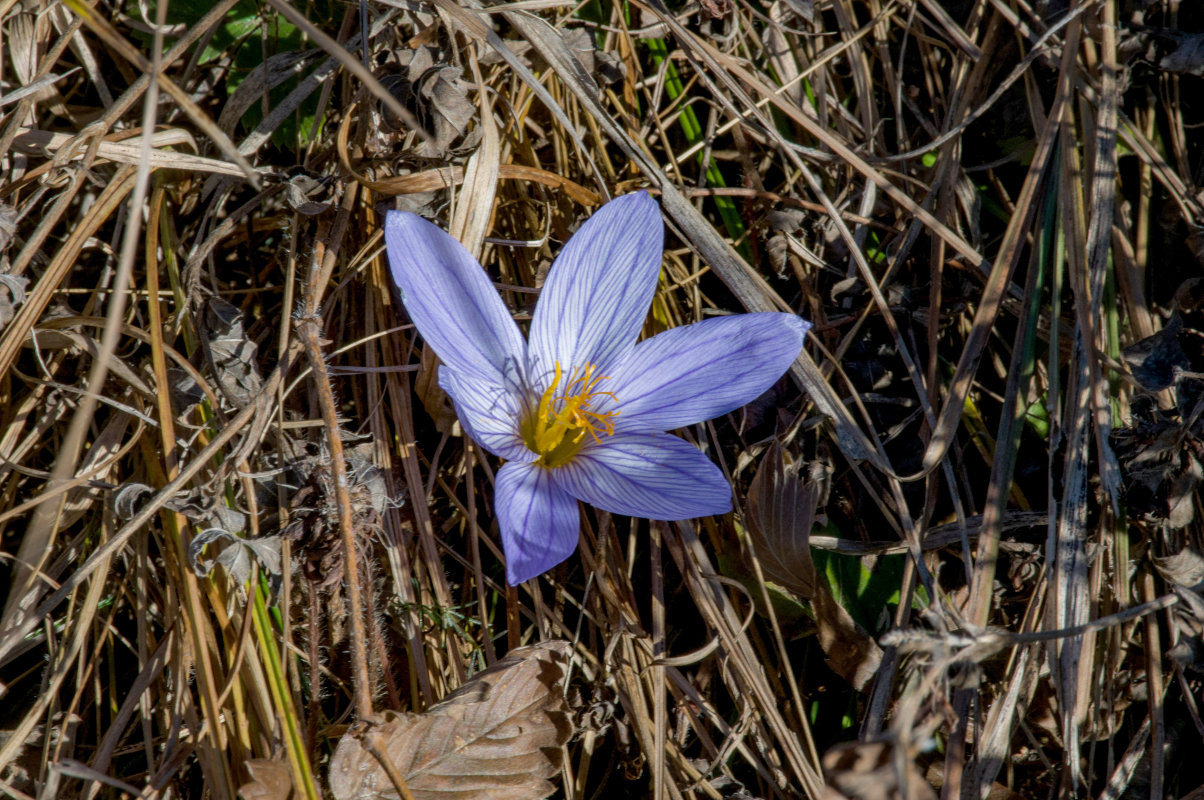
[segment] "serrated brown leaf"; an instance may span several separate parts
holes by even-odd
[[[805,482],[799,475],[799,464],[788,464],[781,448],[775,444],[765,455],[750,488],[748,496],[748,519],[749,533],[765,578],[810,600],[815,594],[816,574],[810,551],[809,539],[821,493],[819,482]]]
[[[562,690],[569,644],[560,640],[516,649],[422,714],[388,712],[373,730],[382,751],[404,779],[415,800],[537,800],[555,791],[550,779],[560,768],[559,748],[567,742],[573,730]],[[394,798],[399,797],[378,761],[364,746],[360,735],[349,733],[342,738],[330,763],[329,782],[335,800]]]

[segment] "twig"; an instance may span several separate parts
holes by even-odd
[[[313,257],[304,296],[304,308],[296,321],[296,329],[314,376],[313,385],[326,432],[326,442],[329,452],[343,553],[352,656],[356,710],[361,720],[372,716],[372,685],[367,664],[366,636],[359,580],[358,558],[348,478],[336,408],[322,347],[325,342],[321,337],[322,320],[319,311],[320,281],[327,252],[324,236],[319,236],[314,246]]]

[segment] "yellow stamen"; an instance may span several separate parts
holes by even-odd
[[[573,457],[584,443],[587,432],[599,444],[603,437],[614,433],[614,418],[619,411],[596,412],[589,407],[600,397],[608,397],[617,402],[614,393],[598,389],[599,383],[609,377],[597,374],[595,365],[587,364],[580,368],[573,368],[561,394],[556,394],[564,377],[560,363],[555,362],[552,382],[542,394],[535,412],[529,415],[522,425],[522,432],[526,445],[541,457],[539,462],[550,467],[561,466]]]

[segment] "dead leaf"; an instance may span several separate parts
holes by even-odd
[[[1193,521],[1195,512],[1196,488],[1204,479],[1204,468],[1193,454],[1185,452],[1182,459],[1183,468],[1170,484],[1167,498],[1169,509],[1167,520],[1170,527],[1177,530],[1185,528]]]
[[[1190,589],[1204,583],[1204,555],[1189,546],[1179,552],[1168,556],[1152,556],[1152,561],[1159,574],[1170,583]]]
[[[215,498],[212,492],[198,489],[174,496],[163,503],[164,507],[177,512],[186,517],[192,524],[202,528],[218,528],[233,532],[244,531],[247,526],[247,519],[244,513],[227,505],[222,498]],[[145,484],[133,482],[120,485],[113,498],[114,513],[122,520],[131,519],[139,512],[142,502],[150,497],[156,490]]]
[[[821,474],[806,480],[800,475],[801,462],[789,463],[783,450],[776,443],[766,453],[749,489],[748,502],[748,531],[765,578],[811,601],[821,647],[831,668],[859,691],[865,691],[880,665],[882,650],[835,599],[826,583],[818,578],[810,552],[809,536],[824,492],[825,481]]]
[[[289,800],[294,796],[293,789],[292,771],[286,762],[269,759],[250,759],[245,764],[253,779],[239,787],[238,794],[244,800]]]
[[[299,213],[308,216],[315,216],[329,210],[333,204],[330,200],[320,201],[321,197],[326,196],[329,188],[328,181],[305,173],[293,174],[287,181],[286,199],[291,208]]]
[[[167,369],[168,384],[171,406],[175,411],[178,420],[186,418],[193,408],[205,399],[205,393],[202,387],[188,370],[177,367]]]
[[[575,28],[564,32],[562,38],[571,53],[588,74],[605,84],[611,84],[623,78],[627,72],[621,59],[613,52],[597,50],[593,33],[586,28]]]
[[[891,738],[883,738],[872,741],[841,744],[829,749],[822,760],[826,783],[822,800],[935,800],[938,796],[920,773],[907,749]]]
[[[1132,375],[1146,391],[1160,391],[1173,385],[1178,370],[1190,370],[1191,364],[1179,341],[1179,337],[1183,330],[1183,319],[1176,312],[1162,330],[1125,348],[1123,354],[1125,361],[1129,363]]]
[[[516,649],[423,714],[386,712],[383,721],[366,733],[348,733],[341,739],[330,764],[329,783],[335,800],[394,798],[398,796],[377,759],[361,744],[364,735],[376,735],[381,748],[405,781],[415,800],[537,800],[555,791],[550,779],[560,769],[560,748],[568,741],[573,728],[563,694],[564,666],[570,647],[565,641],[553,641]]]
[[[0,297],[0,329],[4,328],[15,316],[17,307],[25,301],[26,297],[25,288],[30,280],[23,276],[0,273]],[[0,228],[3,224],[2,218],[0,219]],[[7,264],[0,264],[1,269]]]
[[[216,564],[220,564],[238,585],[244,585],[251,578],[251,566],[257,561],[262,571],[274,581],[280,579],[282,567],[281,542],[279,536],[270,536],[257,539],[244,539],[220,528],[211,528],[196,534],[191,541],[188,552],[189,563],[195,574],[200,577],[208,576]],[[202,552],[207,545],[223,543],[227,543],[215,559],[206,559]]]
[[[808,600],[815,595],[816,574],[810,551],[809,536],[821,497],[822,487],[819,481],[804,481],[799,474],[800,463],[788,464],[784,451],[776,443],[766,453],[750,487],[748,499],[748,525],[749,535],[765,577]]]
[[[813,22],[815,18],[814,0],[786,0],[786,5],[801,19],[809,24]]]
[[[238,408],[244,407],[256,399],[262,387],[262,381],[257,364],[257,345],[249,339],[244,329],[242,312],[236,307],[218,297],[213,297],[208,300],[203,316],[205,333],[204,341],[205,351],[218,384],[226,398]]]
[[[397,54],[403,75],[386,75],[382,82],[399,101],[412,112],[428,135],[413,147],[412,155],[431,158],[443,158],[453,146],[462,147],[475,145],[466,135],[477,110],[467,97],[469,85],[461,78],[462,70],[441,61],[442,54],[434,46],[423,46]],[[402,130],[406,127],[402,121],[386,109],[382,108],[382,115],[387,129]]]
[[[816,581],[816,590],[812,605],[818,630],[818,639],[829,667],[859,691],[865,691],[875,676],[882,658],[882,650],[872,637],[858,625],[844,608],[838,604],[824,581]]]
[[[0,254],[4,254],[9,248],[16,235],[19,216],[16,208],[10,205],[4,203],[0,203]]]
[[[1171,641],[1177,640],[1168,653],[1180,667],[1198,674],[1204,672],[1204,599],[1194,591],[1175,585],[1172,589],[1182,602],[1171,613],[1170,619]]]
[[[1174,49],[1160,60],[1160,66],[1167,71],[1182,74],[1204,76],[1204,33],[1184,33],[1175,31],[1168,32],[1175,45]]]

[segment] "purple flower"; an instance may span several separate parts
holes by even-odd
[[[578,499],[613,513],[663,520],[680,520],[731,511],[730,488],[721,471],[692,444],[663,432],[701,422],[742,406],[769,388],[798,356],[809,323],[788,313],[757,313],[720,317],[673,329],[636,343],[658,281],[663,249],[663,227],[657,203],[642,191],[611,201],[593,215],[565,245],[543,286],[526,341],[481,266],[457,241],[431,223],[411,213],[390,211],[386,223],[386,244],[392,272],[414,325],[442,360],[438,383],[451,397],[464,430],[485,449],[506,461],[496,475],[495,503],[511,586],[539,575],[572,555],[579,537]]]

